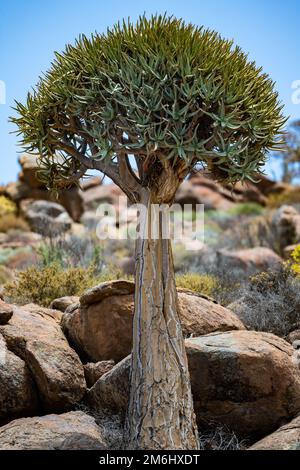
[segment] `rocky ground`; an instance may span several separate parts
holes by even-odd
[[[120,190],[112,184],[105,184],[95,177],[86,180],[81,188],[71,188],[56,199],[36,178],[36,160],[27,154],[20,159],[22,169],[18,181],[0,189],[0,449],[121,449],[123,440],[123,426],[128,398],[134,293],[133,272],[133,240],[101,240],[94,234],[100,219],[96,210],[100,203],[110,203],[120,215],[118,234],[128,227],[122,219],[124,206],[119,206]],[[294,251],[300,242],[300,189],[263,178],[257,184],[226,186],[213,182],[201,171],[183,183],[175,197],[178,204],[205,204],[205,237],[198,250],[190,251],[187,244],[177,241],[174,245],[181,322],[185,338],[201,449],[297,449],[300,445],[300,384],[298,348],[300,344],[300,263]]]

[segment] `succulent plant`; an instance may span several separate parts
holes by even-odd
[[[118,172],[115,162],[121,157],[135,155],[143,186],[155,178],[156,164],[159,159],[168,159],[174,168],[182,159],[190,169],[199,161],[217,177],[233,181],[251,178],[254,173],[260,171],[265,162],[267,153],[278,146],[278,135],[285,121],[273,82],[230,40],[225,40],[215,32],[164,15],[148,18],[142,16],[134,26],[130,21],[118,24],[105,34],[96,34],[88,38],[82,35],[74,45],[68,45],[63,53],[57,53],[50,69],[41,79],[34,91],[29,93],[25,104],[16,103],[17,116],[12,119],[18,126],[23,146],[30,152],[37,152],[40,156],[41,169],[40,176],[50,186],[68,185],[83,176],[87,169],[98,168],[112,176]]]

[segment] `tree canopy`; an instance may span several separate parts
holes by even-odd
[[[225,40],[217,33],[165,15],[148,18],[142,16],[135,25],[129,21],[118,24],[104,34],[94,34],[89,38],[81,35],[74,45],[68,45],[63,53],[57,53],[50,69],[40,80],[37,86],[28,96],[25,104],[16,103],[17,116],[12,119],[18,126],[23,146],[30,152],[37,152],[40,156],[42,175],[49,186],[68,184],[82,177],[88,169],[99,169],[109,176],[125,190],[130,181],[123,181],[120,169],[123,159],[130,168],[128,155],[135,155],[139,175],[131,171],[132,185],[136,179],[144,186],[154,181],[160,164],[166,160],[175,168],[179,161],[188,170],[199,161],[216,176],[234,181],[250,178],[253,173],[261,170],[268,152],[277,147],[277,137],[285,121],[273,81],[230,40]]]

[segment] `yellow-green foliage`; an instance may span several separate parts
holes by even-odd
[[[18,277],[13,281],[5,285],[5,294],[12,301],[16,303],[23,304],[30,302],[36,303],[43,306],[49,306],[52,300],[65,296],[81,295],[86,289],[91,287],[97,283],[97,279],[95,279],[93,266],[87,269],[79,267],[71,267],[64,270],[57,262],[44,268],[31,267],[19,273]]]
[[[10,282],[5,285],[5,294],[12,301],[19,304],[23,304],[31,302],[47,307],[54,299],[66,296],[73,296],[80,295],[87,289],[100,283],[121,278],[130,280],[133,278],[125,275],[119,270],[110,266],[100,274],[95,274],[95,266],[91,265],[89,268],[79,267],[63,267],[57,262],[41,267],[30,267],[19,273],[16,279]]]
[[[0,232],[8,233],[11,230],[29,231],[30,230],[28,225],[26,221],[20,217],[19,217],[14,213],[9,213],[0,217]]]
[[[292,253],[292,258],[294,262],[292,265],[292,269],[294,272],[295,273],[300,275],[300,244],[299,244]]]
[[[9,199],[6,197],[2,195],[1,197],[0,195],[0,218],[8,214],[15,214],[17,209],[15,204]]]
[[[185,288],[194,291],[208,296],[212,296],[214,291],[218,285],[218,279],[215,277],[207,274],[189,273],[184,274],[176,276],[176,283],[177,287],[181,288]]]

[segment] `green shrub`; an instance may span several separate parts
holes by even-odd
[[[34,303],[48,307],[54,299],[66,296],[79,296],[86,290],[100,283],[121,278],[131,280],[132,277],[124,275],[121,271],[114,267],[110,266],[103,270],[101,274],[97,274],[95,266],[91,264],[88,268],[80,267],[68,267],[66,268],[55,262],[46,266],[32,266],[19,273],[16,279],[6,284],[4,294],[8,297],[10,301],[19,304]]]
[[[177,275],[176,278],[176,283],[177,287],[182,288],[188,289],[196,292],[202,294],[209,296],[212,296],[214,291],[218,284],[218,279],[212,275],[195,273],[185,273],[187,274]]]
[[[31,267],[19,273],[16,279],[5,286],[5,294],[11,301],[19,304],[23,304],[32,302],[47,307],[56,298],[67,296],[81,295],[87,289],[98,283],[95,277],[94,267],[92,265],[87,269],[79,267],[71,267],[64,270],[58,263],[54,263],[44,268]]]

